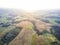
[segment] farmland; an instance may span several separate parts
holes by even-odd
[[[60,45],[60,21],[59,23],[60,18],[58,14],[56,15],[58,16],[53,16],[55,15],[51,16],[52,13],[50,12],[48,13],[47,11],[48,16],[45,15],[43,10],[42,14],[40,11],[39,14],[36,12],[32,13],[34,12],[27,12],[21,11],[21,12],[18,10],[7,10],[3,9],[5,10],[0,10],[0,45]]]

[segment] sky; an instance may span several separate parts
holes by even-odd
[[[18,9],[22,9],[28,11],[40,10],[44,10],[55,9],[60,9],[60,0],[0,0],[0,8],[7,8]]]

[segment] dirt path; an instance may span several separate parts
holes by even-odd
[[[23,29],[22,30],[19,34],[14,40],[9,43],[9,45],[30,45],[30,41],[32,32],[31,30]]]

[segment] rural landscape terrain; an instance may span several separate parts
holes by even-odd
[[[24,10],[10,9],[0,9],[0,45],[60,45],[60,10],[39,10],[32,12],[27,12]]]

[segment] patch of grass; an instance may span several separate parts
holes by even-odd
[[[7,18],[0,18],[0,22],[3,23],[7,23],[8,22]]]
[[[47,35],[47,39],[51,42],[55,42],[56,41],[56,37],[55,37],[51,34],[45,34]]]
[[[32,36],[31,45],[34,45],[35,38],[35,34],[33,32]]]
[[[0,37],[1,35],[4,36],[1,34],[4,34],[15,28],[17,26],[12,26],[12,25],[8,27],[0,27]]]
[[[51,45],[48,39],[47,38],[46,34],[43,34],[46,44],[47,45]]]
[[[56,37],[52,34],[46,33],[45,35],[44,33],[44,38],[46,42],[46,45],[51,45],[51,43],[56,42],[57,42],[58,45],[60,45],[60,41],[58,41]]]
[[[50,20],[49,18],[49,22],[54,25],[58,23],[55,22],[55,20]]]
[[[32,30],[33,29],[33,25],[31,24],[29,24],[24,27],[27,29]]]

